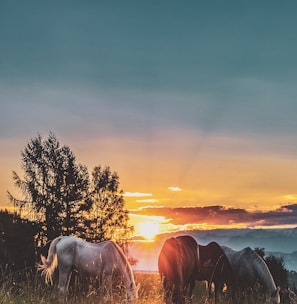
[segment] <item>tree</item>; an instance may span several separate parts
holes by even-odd
[[[278,257],[273,256],[269,256],[265,258],[265,261],[274,279],[277,286],[281,286],[283,287],[288,285],[288,271],[285,267],[283,257],[278,258]]]
[[[257,247],[253,250],[264,260],[265,252],[265,248],[261,248]]]
[[[12,214],[7,211],[0,210],[0,279],[3,274],[5,268],[8,271],[13,272],[24,268],[25,267],[33,267],[35,263],[34,237],[35,233],[35,224],[27,220],[21,218],[15,214]]]
[[[103,168],[100,166],[96,166],[92,172],[91,195],[93,203],[91,211],[88,217],[84,216],[84,222],[83,227],[89,227],[84,232],[84,238],[91,240],[95,240],[100,241],[108,239],[112,239],[120,242],[126,240],[132,231],[132,227],[128,225],[128,212],[124,207],[123,190],[119,190],[119,178],[116,172],[111,171],[110,167]]]
[[[22,168],[24,171],[24,179],[21,179],[17,173],[13,171],[13,178],[15,186],[20,190],[24,199],[20,200],[15,198],[8,192],[10,199],[19,210],[21,214],[25,211],[29,212],[37,222],[42,223],[42,229],[47,239],[50,240],[62,234],[70,234],[74,232],[79,220],[78,213],[83,210],[87,210],[91,206],[89,198],[89,175],[86,167],[76,163],[76,158],[68,146],[61,146],[54,134],[50,133],[48,138],[43,141],[40,135],[30,141],[21,153],[22,159]]]

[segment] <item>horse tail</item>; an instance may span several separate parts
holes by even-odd
[[[53,278],[52,278],[54,271],[58,265],[58,261],[56,251],[56,247],[57,243],[61,240],[62,237],[58,237],[52,241],[48,252],[48,256],[46,259],[45,256],[41,255],[41,261],[42,263],[37,265],[38,271],[42,271],[42,275],[44,275],[46,284],[48,284],[52,285],[53,283]]]

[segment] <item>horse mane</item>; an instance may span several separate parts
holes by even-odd
[[[133,275],[131,266],[127,259],[127,258],[123,250],[119,245],[112,241],[110,241],[113,245],[120,255],[121,259],[125,266],[126,270],[128,270],[131,276],[132,275]]]
[[[117,250],[119,253],[123,262],[125,262],[127,265],[128,263],[126,263],[126,255],[124,253],[121,247],[116,243],[112,241],[109,241]]]

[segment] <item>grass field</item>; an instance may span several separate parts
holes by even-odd
[[[12,276],[3,277],[0,281],[0,304],[4,304],[8,303],[15,304],[40,304],[44,303],[48,304],[55,303],[53,304],[66,303],[65,298],[61,298],[56,291],[55,287],[46,286],[39,273],[37,274],[28,273],[28,275],[24,277],[17,283],[14,277]],[[160,278],[158,273],[135,273],[135,281],[140,284],[138,304],[161,304],[165,303]],[[106,299],[93,289],[83,289],[76,285],[73,284],[67,297],[67,303],[72,304],[96,304],[106,302]],[[205,304],[207,297],[206,287],[204,282],[197,282],[194,292],[193,304]],[[116,286],[114,293],[114,299],[113,303],[127,303],[124,296],[124,289]],[[265,303],[258,298],[252,301],[243,301],[242,304],[260,304]],[[221,304],[232,304],[231,302],[221,299]]]
[[[66,299],[61,299],[54,287],[47,286],[43,281],[38,274],[33,276],[30,275],[24,280],[16,284],[9,278],[0,280],[0,303],[26,303],[30,304],[53,303],[64,303]],[[165,303],[163,296],[163,291],[160,279],[159,274],[155,273],[135,273],[135,281],[140,284],[138,304],[160,304]],[[82,291],[77,287],[71,289],[67,298],[67,303],[93,304],[104,303],[106,300],[95,291],[86,290]],[[193,304],[204,303],[206,298],[205,283],[198,283],[194,291],[194,299]],[[114,303],[126,303],[123,290],[122,288],[115,288],[114,297]]]

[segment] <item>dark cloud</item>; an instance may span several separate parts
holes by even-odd
[[[292,225],[297,224],[297,204],[290,205],[285,205],[277,209],[269,211],[250,211],[239,208],[228,208],[219,205],[215,206],[195,207],[173,208],[156,208],[152,207],[148,208],[143,208],[135,213],[148,215],[163,216],[171,219],[171,223],[176,225],[195,224],[203,224],[203,223],[219,225],[227,225],[244,224],[249,227],[257,226],[262,225],[260,226]]]

